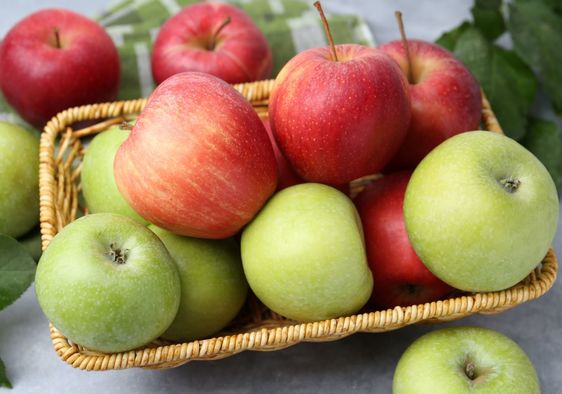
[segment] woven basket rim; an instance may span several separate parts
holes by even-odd
[[[282,349],[303,342],[336,340],[358,332],[378,332],[394,330],[416,323],[454,320],[477,313],[485,314],[498,313],[527,301],[540,297],[550,289],[556,280],[558,266],[555,251],[551,248],[540,265],[523,281],[509,289],[493,292],[467,294],[429,303],[362,313],[328,320],[304,323],[287,320],[280,321],[274,320],[262,322],[262,326],[244,332],[188,342],[175,344],[158,341],[144,347],[126,352],[107,354],[91,351],[71,342],[50,323],[50,335],[54,349],[62,360],[76,368],[95,371],[121,369],[134,367],[153,368],[172,368],[194,360],[214,360],[230,356],[247,350],[260,351],[272,351]],[[71,162],[81,151],[80,138],[101,131],[113,124],[121,123],[126,115],[139,113],[148,99],[137,99],[74,107],[61,112],[47,123],[41,136],[39,181],[40,185],[40,217],[42,249],[46,249],[50,241],[62,227],[61,222],[73,220],[72,213],[77,210],[76,201],[68,202],[58,191],[70,189],[74,193],[78,193],[76,185],[79,171],[73,170],[69,180],[57,176],[57,168],[70,171],[63,162],[61,151],[70,150]],[[236,89],[257,108],[265,109],[275,80],[267,80],[234,85]],[[486,130],[502,133],[501,128],[484,94],[482,92],[482,120]],[[108,119],[89,127],[73,131],[69,126],[78,121]],[[56,151],[56,139],[63,134],[66,138],[60,148]],[[57,204],[63,207],[62,211],[57,209]]]

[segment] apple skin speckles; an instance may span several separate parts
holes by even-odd
[[[269,113],[272,130],[281,150],[298,174],[305,180],[333,185],[340,185],[360,177],[380,171],[394,155],[405,137],[410,118],[410,105],[407,81],[396,63],[386,54],[376,49],[352,44],[335,46],[340,62],[330,60],[329,48],[316,48],[302,52],[289,61],[278,75],[270,100]]]

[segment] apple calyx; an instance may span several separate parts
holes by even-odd
[[[231,17],[227,16],[215,31],[212,35],[209,41],[206,49],[211,51],[215,49],[218,35],[231,21]]]
[[[407,79],[410,84],[414,84],[415,82],[413,74],[412,60],[410,54],[409,47],[406,35],[402,17],[402,13],[399,11],[395,11],[395,15],[396,19],[399,29],[403,46],[405,51],[407,62]]]
[[[521,183],[521,181],[517,179],[509,177],[510,178],[504,178],[499,180],[500,185],[509,193],[513,193],[516,192],[519,187]]]
[[[492,368],[478,368],[475,362],[474,362],[468,357],[467,357],[461,367],[463,373],[469,380],[472,386],[478,385],[484,383],[487,379],[493,370]]]
[[[122,249],[116,245],[113,241],[110,245],[108,253],[109,260],[114,263],[120,265],[125,264],[127,260],[127,256],[129,251],[128,249]]]
[[[120,129],[123,130],[132,130],[133,126],[130,122],[126,121],[123,121],[119,126]]]
[[[476,369],[475,365],[471,362],[469,360],[465,366],[464,371],[466,375],[470,380],[474,380],[476,377]]]
[[[331,60],[337,62],[338,60],[337,54],[334,42],[328,22],[326,17],[323,11],[320,1],[315,1],[314,5],[317,9],[320,15],[321,20],[324,27],[325,32],[327,36],[331,53]]]

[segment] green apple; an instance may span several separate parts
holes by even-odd
[[[81,173],[81,181],[83,194],[86,205],[91,213],[100,213],[105,212],[121,214],[132,218],[144,224],[148,224],[124,199],[118,189],[114,178],[113,167],[113,162],[117,151],[123,142],[127,139],[130,132],[116,125],[111,127],[107,130],[95,136],[87,148],[84,156]]]
[[[39,222],[39,188],[38,183],[39,161],[39,139],[30,132],[16,125],[0,121],[0,233],[16,238],[28,232]]]
[[[416,168],[407,187],[404,204],[405,223],[410,240],[417,254],[432,273],[451,286],[467,291],[495,291],[511,287],[523,279],[539,264],[549,248],[555,234],[559,211],[559,204],[555,185],[547,170],[535,156],[515,141],[503,135],[484,131],[475,131],[460,134],[446,141],[433,150]]]
[[[239,248],[234,239],[214,240],[201,239],[179,236],[152,225],[149,227],[164,243],[178,267],[181,285],[181,297],[179,309],[174,321],[162,337],[178,342],[204,338],[216,333],[226,326],[238,313],[245,302],[248,286],[243,272]]]
[[[107,213],[87,215],[67,225],[53,239],[39,261],[35,279],[37,299],[41,308],[49,320],[69,339],[88,348],[104,352],[118,352],[130,350],[146,344],[158,337],[167,329],[174,319],[180,303],[180,279],[173,260],[163,244],[154,233],[139,223],[125,216]]]
[[[392,393],[397,394],[432,394],[436,393],[459,394],[494,394],[498,393],[521,394],[540,394],[540,387],[538,377],[531,362],[523,350],[513,341],[504,335],[489,329],[478,327],[450,327],[431,332],[420,337],[409,346],[398,362],[394,375]]]
[[[322,184],[308,183],[289,187],[275,194],[243,232],[241,246],[243,266],[249,285],[259,299],[272,310],[291,319],[308,321],[328,319],[357,312],[368,300],[372,292],[373,280],[367,262],[361,222],[353,204],[349,198],[334,188]]]

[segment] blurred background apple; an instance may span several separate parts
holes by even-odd
[[[189,5],[172,17],[162,26],[154,43],[152,54],[152,71],[155,82],[159,84],[172,75],[187,71],[197,71],[209,73],[231,83],[249,82],[269,78],[272,68],[272,55],[266,38],[249,16],[239,8],[232,5],[216,2],[206,2]]]
[[[0,48],[0,76],[0,87],[8,103],[27,121],[40,130],[49,119],[62,110],[75,106],[113,100],[117,94],[120,78],[120,66],[118,52],[111,38],[97,22],[69,10],[61,9],[45,9],[34,13],[21,20],[7,33]]]
[[[39,163],[39,140],[35,135],[19,126],[0,121],[0,233],[13,237],[18,237],[28,232],[39,222],[39,185],[38,181]]]

